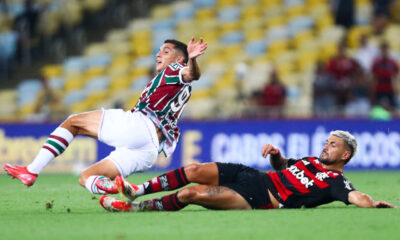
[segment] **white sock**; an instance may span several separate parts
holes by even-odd
[[[105,191],[98,188],[95,183],[96,183],[96,181],[105,176],[93,175],[86,180],[85,186],[89,191],[90,192],[94,194],[105,194]]]
[[[40,150],[38,154],[32,162],[32,163],[28,165],[28,171],[35,174],[39,174],[46,165],[52,160],[59,155],[63,153],[73,139],[74,137],[72,133],[66,129],[61,127],[57,127],[51,134],[43,146]]]
[[[136,194],[137,196],[141,196],[144,195],[145,191],[144,192],[145,188],[144,184],[142,184],[137,186],[138,188],[138,190],[136,190]]]

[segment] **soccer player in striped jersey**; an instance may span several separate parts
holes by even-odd
[[[382,201],[375,201],[368,195],[357,191],[344,176],[342,171],[345,164],[347,164],[356,152],[357,146],[355,138],[348,132],[338,130],[331,133],[319,158],[309,157],[298,159],[287,159],[281,156],[279,149],[269,144],[264,145],[262,152],[263,157],[270,155],[271,166],[277,171],[273,172],[261,172],[257,170],[240,164],[218,163],[193,164],[168,172],[138,186],[129,183],[121,177],[116,177],[116,184],[118,188],[130,201],[122,201],[109,196],[103,196],[100,200],[100,204],[108,211],[174,211],[179,210],[190,204],[195,204],[214,209],[261,209],[314,207],[334,201],[340,201],[346,204],[353,204],[359,207],[382,208],[395,208],[392,204]],[[175,193],[159,198],[138,202],[132,202],[135,198],[143,195],[166,190],[176,189],[191,183],[200,183],[196,185],[185,188]]]
[[[17,178],[26,186],[32,186],[38,175],[48,163],[63,152],[77,135],[86,135],[97,139],[116,148],[107,157],[89,167],[81,173],[79,183],[94,194],[117,193],[117,189],[111,180],[120,175],[125,177],[134,172],[146,170],[152,166],[161,150],[167,157],[172,154],[179,138],[179,130],[177,126],[177,122],[191,94],[191,82],[200,78],[200,69],[196,59],[205,52],[207,45],[202,38],[196,42],[193,36],[188,45],[176,40],[166,40],[159,50],[156,56],[156,69],[158,73],[156,77],[152,79],[142,93],[136,106],[131,111],[124,111],[120,109],[99,110],[72,115],[68,118],[57,128],[51,134],[32,163],[25,167],[15,166],[8,164],[3,167],[13,178]]]

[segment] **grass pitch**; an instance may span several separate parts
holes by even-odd
[[[43,174],[38,179],[34,186],[28,189],[17,180],[12,180],[8,175],[0,175],[0,240],[21,239],[55,239],[59,240],[68,239],[114,239],[118,240],[133,239],[172,239],[176,240],[197,239],[216,239],[220,240],[245,239],[385,239],[400,240],[400,209],[362,209],[337,202],[314,209],[233,211],[219,211],[207,210],[198,206],[190,206],[179,212],[110,213],[103,210],[98,201],[99,197],[90,194],[78,184],[78,177],[73,175],[50,175]],[[364,172],[346,172],[346,177],[351,180],[357,190],[370,194],[374,199],[388,201],[400,207],[400,172],[392,171],[378,172],[372,171]],[[140,183],[157,175],[157,173],[148,173],[131,176],[129,180],[135,183]],[[143,199],[162,195],[155,194]]]

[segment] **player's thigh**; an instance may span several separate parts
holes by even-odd
[[[188,180],[189,181],[193,183],[197,183],[207,185],[218,185],[219,180],[218,177],[218,168],[216,163],[205,163],[201,164],[195,163],[189,165],[184,168],[185,173]]]
[[[79,181],[81,185],[85,185],[87,178],[94,175],[98,175],[105,176],[111,179],[113,179],[119,175],[120,175],[120,172],[114,162],[107,158],[103,159],[90,166],[81,173]]]
[[[98,133],[99,127],[101,123],[103,114],[103,110],[97,110],[93,111],[82,113],[72,115],[60,125],[63,127],[71,131],[75,135],[80,134],[78,135],[83,135],[90,136],[96,138],[98,137]]]
[[[223,186],[201,185],[195,185],[197,186],[192,186],[179,191],[178,196],[179,200],[188,203],[197,204],[207,208],[214,209],[224,210],[233,209],[251,209],[250,204],[239,194],[233,190],[227,187]]]

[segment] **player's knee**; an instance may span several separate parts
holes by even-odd
[[[68,117],[61,125],[61,127],[65,128],[69,130],[73,128],[76,124],[75,121],[76,123],[77,114],[73,114],[69,116]]]
[[[199,195],[199,192],[196,190],[192,188],[186,188],[179,191],[178,196],[179,201],[183,202],[184,203],[188,203],[195,202]]]
[[[73,126],[77,125],[77,122],[79,118],[79,114],[72,114],[70,115],[69,115],[67,119],[66,119],[64,123],[65,123],[70,126],[72,127]]]
[[[80,175],[79,180],[79,184],[84,187],[85,187],[86,181],[87,180],[89,176],[84,172],[83,171]]]
[[[184,168],[185,174],[188,180],[188,181],[192,182],[196,182],[196,178],[197,180],[200,174],[201,168],[201,164],[197,163],[192,163]]]

